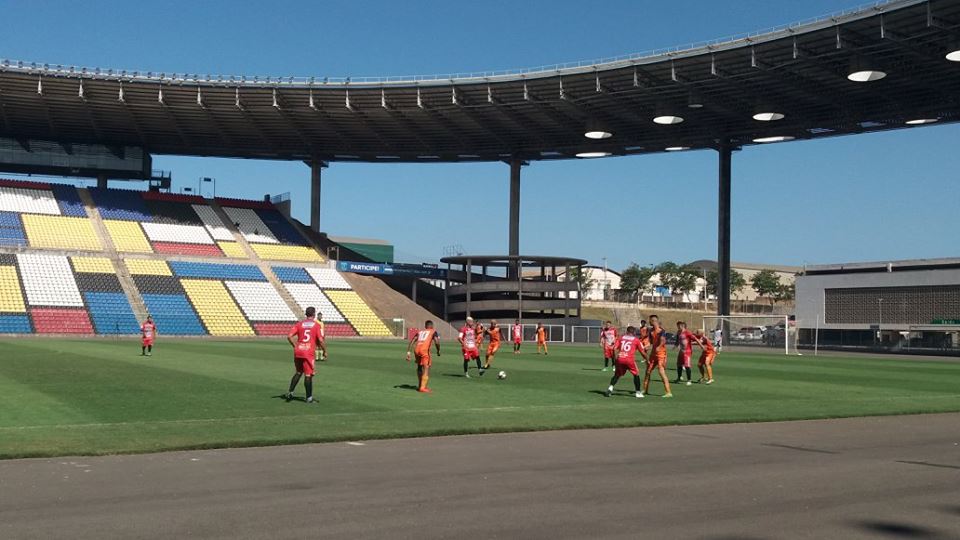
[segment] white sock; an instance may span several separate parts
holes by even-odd
[[[608,391],[611,392],[615,389],[614,388],[611,384],[608,388]]]

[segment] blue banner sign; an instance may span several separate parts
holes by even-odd
[[[339,261],[337,265],[337,269],[342,272],[350,272],[363,274],[413,276],[424,278],[437,279],[444,279],[446,276],[446,269],[437,268],[436,265],[424,264],[412,264],[396,263],[392,264],[359,262],[351,261]]]

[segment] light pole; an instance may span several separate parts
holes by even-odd
[[[212,182],[213,186],[213,199],[216,195],[216,179],[209,177],[200,177],[198,181],[198,195],[202,196],[202,183],[207,183]]]
[[[882,346],[882,304],[884,299],[882,297],[878,299],[879,318],[878,325],[878,340]]]

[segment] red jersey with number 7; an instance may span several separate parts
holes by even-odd
[[[297,323],[290,332],[291,337],[294,333],[297,337],[297,342],[295,348],[295,358],[306,359],[311,361],[315,359],[317,345],[323,337],[321,324],[312,319],[307,319]]]

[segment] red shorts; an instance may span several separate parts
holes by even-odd
[[[611,346],[606,346],[606,344],[603,348],[604,353],[604,357],[605,359],[612,358],[616,358],[616,353],[615,349]]]
[[[305,375],[310,376],[314,375],[315,371],[315,362],[314,358],[299,358],[295,357],[294,361],[297,373],[301,373]]]
[[[690,368],[691,364],[692,351],[679,351],[677,358],[677,366],[679,367]]]
[[[708,365],[712,365],[716,356],[715,352],[709,353],[705,352],[700,355],[698,365],[701,366]]]
[[[154,338],[143,338],[142,341],[143,346],[152,346],[154,342]]]
[[[659,367],[665,367],[667,358],[664,354],[664,356],[660,356],[652,352],[647,359],[647,365],[646,369],[649,372]]]
[[[471,349],[463,349],[463,354],[464,360],[479,359],[479,350],[475,348]]]
[[[618,378],[623,375],[628,371],[634,375],[638,375],[639,373],[635,360],[623,359],[625,360],[617,359],[615,367],[615,374]]]
[[[500,342],[495,342],[497,343],[490,343],[487,348],[486,353],[488,355],[494,355],[499,350],[500,346]]]
[[[421,366],[428,367],[432,366],[432,359],[429,353],[423,354],[415,354],[416,359],[416,363]]]
[[[520,338],[515,338],[513,342],[515,343],[513,344],[519,345],[522,343],[522,339]]]

